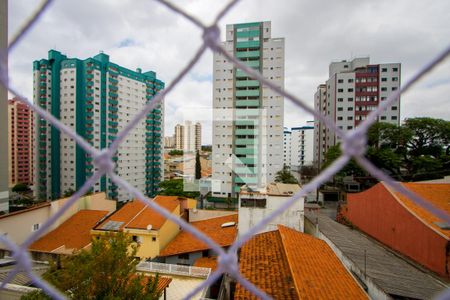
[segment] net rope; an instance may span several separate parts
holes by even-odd
[[[232,277],[246,289],[261,299],[271,299],[268,295],[259,289],[239,272],[238,251],[252,236],[259,232],[270,222],[297,201],[301,201],[302,197],[313,191],[330,179],[346,165],[352,158],[374,177],[411,199],[416,204],[434,214],[444,221],[450,224],[450,215],[432,205],[393,179],[375,166],[364,156],[367,149],[367,133],[370,126],[375,123],[378,116],[393,103],[400,95],[408,90],[450,55],[450,45],[417,71],[401,88],[394,92],[356,128],[348,132],[339,129],[333,121],[321,113],[309,107],[304,100],[279,87],[267,79],[259,72],[249,67],[227,52],[220,39],[220,30],[218,24],[240,0],[230,0],[217,15],[211,25],[207,25],[181,8],[169,2],[161,0],[153,0],[186,19],[196,26],[201,31],[203,42],[193,56],[168,86],[160,92],[140,110],[118,135],[109,148],[96,149],[75,132],[49,113],[25,97],[17,90],[9,84],[7,68],[7,57],[26,35],[30,28],[37,25],[39,19],[51,5],[54,0],[44,0],[40,4],[12,38],[7,49],[0,49],[0,81],[19,101],[28,105],[36,114],[45,119],[61,132],[71,138],[92,157],[96,171],[68,200],[65,204],[21,244],[17,245],[4,235],[0,236],[0,241],[9,248],[16,263],[15,267],[0,285],[1,290],[20,272],[26,273],[34,284],[54,299],[66,299],[64,295],[32,271],[32,261],[27,248],[45,233],[55,221],[59,218],[103,176],[108,175],[114,183],[126,190],[134,197],[176,224],[199,240],[207,244],[218,256],[218,268],[207,279],[186,295],[184,299],[189,299],[215,282],[224,273]],[[303,110],[313,115],[342,139],[341,149],[343,154],[300,190],[294,194],[282,205],[272,212],[234,242],[228,250],[224,250],[210,238],[182,219],[177,217],[158,205],[129,183],[114,173],[114,164],[112,157],[129,132],[153,109],[157,107],[163,100],[197,63],[208,49],[222,55],[235,66],[285,98]],[[450,289],[437,298],[442,299],[450,299]]]

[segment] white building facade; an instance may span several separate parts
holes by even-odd
[[[325,84],[319,85],[315,94],[315,110],[320,111],[334,121],[339,128],[345,131],[352,130],[365,120],[370,112],[377,109],[378,105],[387,99],[390,94],[400,88],[401,74],[401,63],[370,64],[370,60],[367,56],[363,58],[355,58],[350,61],[332,62],[329,67],[329,78]],[[330,147],[339,143],[340,139],[334,132],[316,119],[314,131],[314,160],[320,168],[326,152]],[[398,97],[394,103],[385,111],[379,116],[377,121],[400,125],[400,97]]]
[[[308,126],[294,127],[289,130],[284,130],[284,164],[294,171],[299,171],[302,166],[312,166],[314,157],[313,153],[314,147],[314,126]],[[311,123],[315,123],[312,120]]]
[[[183,125],[179,124],[175,125],[175,136],[174,134],[175,142],[175,146],[177,150],[182,150],[186,152],[195,152],[201,150],[201,136],[202,138],[201,132],[202,128],[200,122],[194,123],[191,121],[185,121]]]
[[[212,176],[212,196],[221,198],[226,197],[237,197],[241,186],[246,185],[256,187],[264,187],[268,182],[272,182],[276,173],[283,168],[283,134],[284,98],[250,77],[219,54],[215,53],[214,58],[213,83],[213,109]],[[284,38],[271,38],[271,22],[257,22],[241,24],[227,25],[226,30],[226,40],[223,45],[229,54],[233,55],[250,67],[262,73],[264,77],[284,89]]]
[[[100,149],[108,147],[116,137],[117,133],[123,129],[144,106],[147,102],[152,101],[154,95],[164,87],[164,83],[156,78],[155,73],[151,71],[142,73],[140,69],[132,71],[109,61],[109,56],[102,53],[84,60],[69,58],[57,51],[49,50],[49,58],[34,62],[34,101],[84,138],[95,148]],[[66,192],[79,189],[95,170],[93,159],[70,138],[57,130],[44,119],[36,118],[36,139],[35,180],[37,196],[44,199],[57,199]],[[160,105],[149,113],[126,137],[112,158],[116,165],[115,172],[129,183],[150,196],[155,194],[163,177],[162,133],[163,129],[163,106]],[[109,176],[104,176],[92,187],[92,192],[105,191],[109,198],[124,201],[132,199],[127,191],[120,188],[112,182]]]
[[[239,223],[238,232],[239,235],[245,234],[248,230],[256,225],[264,218],[282,205],[295,193],[301,189],[299,185],[295,184],[271,183],[266,188],[258,190],[253,190],[244,186],[239,194],[238,225]],[[276,230],[278,224],[284,225],[293,229],[304,232],[304,197],[302,197],[281,214],[267,224],[263,230],[258,233]]]

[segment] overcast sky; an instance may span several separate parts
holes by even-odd
[[[450,0],[421,1],[405,0],[342,0],[338,1],[312,0],[243,0],[221,21],[220,28],[223,34],[226,24],[259,21],[272,21],[272,37],[282,37],[286,38],[285,83],[286,89],[298,96],[312,107],[316,87],[327,79],[329,62],[360,56],[370,56],[372,63],[400,62],[402,66],[402,84],[412,76],[415,71],[450,44]],[[168,84],[184,66],[201,44],[201,32],[182,17],[151,0],[62,0],[56,1],[10,56],[10,75],[13,85],[27,97],[32,98],[32,61],[46,57],[49,49],[59,50],[69,57],[86,58],[103,51],[110,56],[111,61],[131,69],[154,70],[159,78]],[[203,120],[203,144],[211,143],[211,127],[208,112],[212,105],[212,55],[209,50],[189,74],[165,100],[165,135],[171,135],[175,124],[185,119]],[[427,116],[450,119],[450,60],[448,60],[401,98],[401,118]],[[214,0],[172,1],[209,24],[226,1]],[[9,0],[9,34],[15,32],[39,0]],[[285,101],[285,127],[300,126],[314,118]]]

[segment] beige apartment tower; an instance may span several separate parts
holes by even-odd
[[[184,125],[178,124],[175,127],[175,136],[174,134],[175,142],[175,148],[178,150],[182,150],[186,152],[195,152],[201,150],[201,124],[198,122],[194,124],[190,121],[185,121]]]

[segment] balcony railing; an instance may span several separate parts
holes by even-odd
[[[211,272],[211,268],[206,268],[190,266],[178,265],[153,262],[142,262],[137,265],[137,270],[141,272],[149,272],[156,273],[177,275],[195,277],[204,278],[208,278]]]

